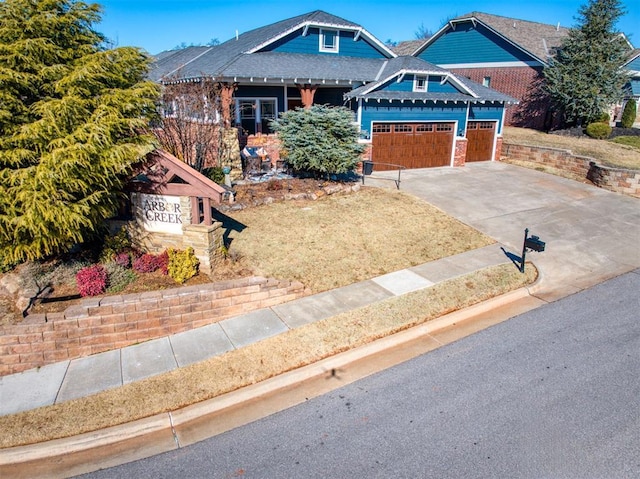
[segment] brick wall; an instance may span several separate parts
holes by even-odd
[[[495,153],[493,159],[493,160],[497,161],[501,158],[503,145],[503,137],[500,136],[496,138],[496,144]]]
[[[279,304],[301,297],[307,293],[301,283],[276,280],[258,277],[244,279],[135,294],[84,299],[79,305],[68,308],[65,312],[46,315],[31,315],[22,324],[0,327],[0,376],[16,373],[55,362],[82,357],[189,330],[254,310]]]
[[[452,72],[482,84],[485,77],[490,77],[490,88],[511,96],[520,101],[518,105],[507,106],[505,113],[505,125],[533,128],[541,130],[545,127],[545,118],[548,107],[548,101],[540,95],[540,69],[524,66],[522,67],[484,68],[463,68],[451,69]]]
[[[513,144],[503,144],[503,156],[510,159],[540,163],[554,168],[568,172],[590,181],[599,187],[609,190],[636,197],[640,197],[640,171],[609,167],[597,164],[593,158],[575,155],[568,150],[557,149],[553,148],[535,147]]]
[[[246,146],[253,147],[261,147],[265,149],[269,158],[271,159],[272,166],[276,166],[276,164],[280,159],[280,153],[281,145],[279,140],[277,134],[261,134],[260,133],[253,135],[249,135],[246,140]]]
[[[455,150],[454,155],[454,162],[453,166],[456,167],[464,166],[465,165],[468,142],[467,138],[456,137],[454,146]]]

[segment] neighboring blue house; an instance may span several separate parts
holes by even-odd
[[[414,49],[412,55],[518,99],[518,105],[509,107],[505,116],[505,124],[538,129],[548,129],[551,118],[547,116],[549,104],[540,89],[542,73],[570,30],[559,25],[551,25],[477,12],[473,12],[450,20],[434,35],[417,46],[410,42]]]
[[[466,161],[491,160],[499,156],[505,106],[517,100],[415,57],[397,55],[360,25],[321,11],[315,11],[244,33],[220,45],[211,47],[191,47],[158,55],[150,76],[159,83],[196,82],[204,78],[218,82],[230,104],[222,106],[222,119],[242,128],[250,135],[270,133],[269,122],[285,111],[314,104],[344,105],[352,109],[362,132],[363,141],[371,143],[370,154],[374,162],[400,164],[411,168],[462,165]]]

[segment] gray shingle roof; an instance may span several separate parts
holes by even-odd
[[[208,51],[215,47],[199,47],[189,47],[182,49],[163,52],[154,57],[154,62],[151,67],[149,78],[155,81],[160,81],[163,77],[175,75],[179,70],[192,61]]]
[[[259,50],[275,40],[308,24],[328,26],[346,29],[363,29],[360,25],[319,10],[284,20],[243,33],[215,47],[192,47],[178,51],[173,55],[166,56],[162,53],[152,67],[149,77],[157,82],[168,76],[177,76],[181,79],[198,78],[204,76],[214,77],[257,76],[281,78],[285,71],[299,71],[307,64],[292,65],[296,59],[308,62],[310,58],[291,56],[288,59],[289,64],[283,66],[281,72],[276,71],[277,67],[266,62],[266,57],[251,59],[247,58],[258,54]],[[251,69],[251,74],[242,73],[238,70],[241,65]],[[195,48],[203,48],[205,51],[196,51]],[[359,61],[350,57],[350,61]],[[349,79],[357,80],[357,76]],[[393,54],[389,49],[389,55]],[[339,68],[344,72],[345,68]],[[371,36],[374,41],[378,40]]]
[[[425,43],[426,39],[419,39],[417,40],[411,40],[403,41],[399,43],[391,49],[399,56],[412,55],[417,49]]]
[[[252,77],[259,79],[266,78],[270,80],[291,79],[299,78],[301,82],[306,82],[305,79],[333,81],[370,81],[375,78],[386,60],[382,59],[360,58],[322,55],[302,54],[269,52],[242,55],[225,67],[224,75],[230,77],[247,78]]]

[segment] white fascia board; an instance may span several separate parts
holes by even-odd
[[[446,77],[455,85],[470,95],[474,98],[478,98],[480,96],[477,94],[470,88],[464,84],[454,75],[450,73],[445,73]]]
[[[422,51],[428,46],[432,43],[443,34],[450,27],[450,23],[446,23],[445,25],[432,36],[419,46],[411,55],[411,56],[415,56],[420,52]]]
[[[524,62],[516,61],[514,62],[491,62],[469,63],[442,64],[438,64],[438,66],[444,69],[458,69],[467,68],[471,69],[490,68],[499,68],[522,67],[541,67],[545,66],[542,63],[534,61],[528,62]]]
[[[275,36],[244,53],[254,53],[271,44],[302,28],[306,33],[310,27],[314,27],[344,31],[349,31],[356,32],[354,38],[364,35],[371,41],[377,45],[382,51],[388,54],[393,58],[398,56],[394,52],[372,35],[365,29],[361,27],[347,26],[348,25],[326,23],[322,22],[307,21],[296,25],[285,31]]]

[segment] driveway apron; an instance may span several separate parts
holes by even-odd
[[[463,222],[489,235],[502,244],[507,252],[520,256],[526,227],[546,243],[546,251],[539,253],[528,253],[526,258],[535,262],[544,277],[537,296],[549,301],[571,294],[613,277],[640,267],[640,200],[585,184],[529,169],[497,162],[469,163],[462,168],[439,168],[408,170],[402,172],[401,189],[434,205]],[[393,182],[375,180],[372,176],[365,184],[379,186],[395,186]],[[381,176],[394,174],[390,172],[375,174]]]

